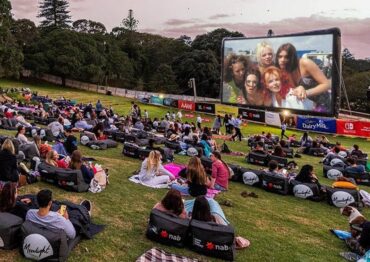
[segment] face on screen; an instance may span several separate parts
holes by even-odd
[[[278,108],[332,114],[333,102],[332,93],[332,72],[335,68],[333,64],[333,57],[334,35],[329,33],[318,35],[305,35],[252,39],[228,39],[223,42],[223,69],[222,102],[226,103],[256,107],[262,107],[251,104],[254,99],[248,99],[248,95],[252,96],[258,82],[259,89],[264,95],[260,97],[263,108]],[[259,70],[260,79],[247,73],[254,70]],[[282,103],[270,103],[272,97],[278,99]],[[243,63],[231,63],[237,60],[244,61]],[[274,70],[275,74],[267,74]]]

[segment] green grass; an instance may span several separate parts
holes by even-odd
[[[345,249],[344,243],[335,237],[328,230],[332,228],[347,229],[347,219],[339,214],[339,210],[323,202],[319,203],[297,199],[292,196],[282,196],[266,192],[263,190],[232,182],[230,186],[230,190],[217,196],[218,201],[226,199],[233,203],[233,207],[223,207],[226,216],[236,230],[237,234],[251,240],[251,247],[237,252],[236,261],[341,261],[338,253]],[[94,222],[108,225],[104,231],[91,240],[81,242],[70,255],[69,261],[133,261],[148,249],[154,246],[158,246],[168,251],[207,261],[212,261],[216,259],[201,256],[187,249],[174,248],[160,245],[146,239],[145,232],[149,213],[154,204],[162,198],[167,190],[156,190],[130,183],[128,179],[132,172],[140,167],[140,161],[122,155],[122,144],[118,148],[101,151],[93,151],[83,146],[79,147],[85,155],[94,157],[110,171],[110,184],[105,191],[99,194],[66,192],[46,183],[41,182],[22,188],[19,194],[36,193],[43,188],[49,188],[53,190],[55,199],[66,199],[78,202],[85,198],[90,199],[93,203],[93,218]],[[94,93],[37,83],[23,83],[11,81],[0,80],[0,87],[30,87],[33,91],[37,91],[42,95],[48,95],[53,98],[64,96],[84,103],[100,99],[105,106],[112,105],[118,114],[127,114],[130,108],[130,100],[124,98],[108,96]],[[320,159],[314,157],[304,156],[300,159],[295,159],[301,167],[305,163],[313,164],[322,184],[332,184],[330,180],[323,178],[322,173],[322,166],[318,163]],[[280,129],[257,124],[250,123],[241,129],[244,135],[266,132],[280,133]],[[359,144],[364,151],[370,152],[370,145],[366,140],[358,138],[335,137],[327,136],[332,141],[341,141],[343,145],[349,147],[355,143]],[[146,105],[141,105],[142,110],[147,109],[151,117],[160,117],[164,115],[168,108]],[[0,260],[14,261],[23,260],[17,251],[6,251],[0,250]],[[226,142],[233,151],[247,152],[248,148],[245,142]],[[225,156],[224,159],[228,162],[250,167],[242,157]],[[255,192],[260,198],[244,198],[239,195],[244,190]],[[188,157],[176,156],[176,162],[187,163]],[[14,134],[15,132],[0,130],[0,134]],[[287,134],[296,133],[300,136],[300,132],[288,130]],[[370,212],[365,209],[364,216],[369,216]],[[370,188],[362,186],[366,191]]]

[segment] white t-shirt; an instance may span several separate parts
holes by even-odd
[[[199,115],[197,118],[197,123],[202,123],[202,119]]]
[[[64,128],[62,124],[61,124],[57,121],[55,121],[51,123],[48,126],[48,127],[51,131],[53,135],[53,136],[57,137],[59,134],[64,132]]]

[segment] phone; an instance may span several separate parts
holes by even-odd
[[[66,211],[66,205],[61,205],[60,208],[59,212],[63,217]]]

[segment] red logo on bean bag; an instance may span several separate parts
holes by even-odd
[[[168,234],[167,231],[163,230],[162,230],[160,234],[161,237],[164,238],[168,238]]]
[[[208,250],[213,250],[215,247],[213,243],[211,242],[207,242],[206,247]]]

